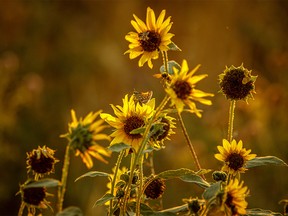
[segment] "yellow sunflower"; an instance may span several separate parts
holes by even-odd
[[[199,117],[201,117],[201,111],[196,108],[195,100],[196,101],[206,105],[211,105],[212,103],[210,100],[203,98],[209,96],[215,96],[210,93],[206,93],[200,90],[195,89],[196,83],[208,76],[207,74],[199,75],[193,75],[199,69],[200,65],[196,66],[193,70],[189,72],[187,61],[184,59],[180,70],[174,67],[174,73],[171,77],[171,81],[169,85],[166,89],[166,91],[171,98],[171,106],[175,105],[178,112],[181,113],[185,105],[188,105],[190,112],[195,113]]]
[[[235,176],[238,173],[244,173],[246,169],[245,166],[246,162],[256,157],[256,154],[250,154],[251,150],[247,150],[243,148],[243,144],[241,140],[237,143],[236,140],[232,140],[232,142],[231,143],[225,139],[223,139],[223,146],[217,146],[218,149],[220,153],[216,154],[215,153],[215,158],[225,163],[223,164],[222,170],[227,172]]]
[[[151,59],[157,59],[159,55],[159,51],[165,51],[169,50],[168,45],[172,42],[171,38],[175,35],[171,33],[168,33],[171,28],[172,24],[170,21],[171,17],[168,17],[165,21],[164,19],[166,12],[165,10],[162,10],[156,21],[155,12],[149,7],[147,9],[146,24],[134,14],[134,20],[131,21],[132,26],[135,28],[136,32],[130,32],[124,37],[129,43],[130,41],[129,48],[125,53],[129,53],[129,58],[133,59],[141,55],[142,55],[138,63],[139,67],[142,67],[147,61],[149,67],[152,68],[153,66]]]
[[[111,153],[103,147],[96,143],[99,140],[110,140],[110,138],[107,134],[99,133],[108,126],[103,125],[104,121],[101,119],[96,121],[96,119],[102,111],[99,111],[95,113],[91,112],[83,119],[81,117],[78,121],[74,110],[71,111],[72,122],[68,124],[69,128],[69,132],[66,134],[60,136],[65,137],[69,140],[69,144],[71,148],[75,151],[75,156],[80,155],[83,161],[89,169],[93,167],[93,162],[91,156],[107,164],[107,161],[101,156],[105,156],[110,157]]]
[[[123,100],[123,108],[119,105],[115,106],[111,105],[112,108],[116,117],[109,114],[103,113],[100,114],[101,118],[105,120],[108,124],[115,128],[115,131],[110,135],[113,139],[110,144],[111,145],[120,143],[124,143],[131,146],[137,151],[140,145],[143,138],[141,134],[131,134],[130,132],[137,128],[144,127],[148,120],[152,116],[154,112],[155,102],[154,98],[150,100],[147,104],[135,102],[135,99],[133,95],[129,98],[126,94]]]
[[[249,194],[249,190],[245,185],[243,188],[243,180],[240,184],[238,180],[239,179],[234,179],[229,182],[229,183],[225,188],[224,198],[223,202],[226,212],[228,212],[228,215],[236,216],[239,215],[245,215],[248,204],[245,199],[245,197]]]

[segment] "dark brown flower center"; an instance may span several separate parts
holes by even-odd
[[[168,136],[170,128],[170,124],[168,120],[166,118],[162,118],[161,123],[163,123],[163,124],[162,128],[155,133],[152,137],[154,139],[158,141],[160,141],[164,139]]]
[[[230,168],[236,171],[240,169],[244,164],[244,160],[243,156],[237,153],[233,153],[231,154],[227,157],[226,162],[228,162],[228,164],[229,168]]]
[[[152,31],[145,31],[147,32],[142,32],[138,34],[140,44],[144,51],[148,52],[152,52],[159,49],[159,47],[161,43],[161,37],[158,32]]]
[[[42,187],[40,188],[27,188],[23,189],[23,201],[28,204],[37,206],[45,199],[46,195],[46,189]]]
[[[28,162],[31,167],[32,170],[37,173],[43,174],[51,172],[53,168],[55,163],[55,159],[51,157],[46,157],[42,154],[40,154],[40,158],[37,158],[37,153],[35,153],[29,158]]]
[[[238,214],[237,209],[234,203],[233,202],[233,197],[232,195],[228,193],[227,196],[225,203],[230,209],[233,216]]]
[[[235,100],[239,100],[244,99],[250,94],[254,87],[253,85],[253,81],[243,82],[245,75],[244,71],[240,69],[235,69],[227,72],[226,74],[220,82],[220,86],[223,92],[229,100],[230,99]]]
[[[132,116],[127,119],[126,119],[124,127],[124,130],[126,134],[127,135],[132,139],[138,139],[142,137],[142,135],[140,134],[131,134],[130,132],[134,130],[135,129],[142,127],[144,124],[144,120],[137,116]]]
[[[146,188],[144,192],[147,198],[156,199],[160,197],[164,192],[166,188],[165,182],[161,179],[157,178],[158,179],[153,180]]]
[[[172,88],[173,88],[174,91],[179,99],[183,100],[187,99],[187,97],[191,94],[192,88],[188,82],[184,81],[176,81]]]

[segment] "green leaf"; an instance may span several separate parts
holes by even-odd
[[[144,127],[140,127],[135,129],[131,131],[130,130],[130,134],[143,134],[144,133],[146,128]]]
[[[245,168],[250,168],[259,166],[270,165],[287,166],[287,164],[282,160],[274,156],[267,156],[263,157],[257,157],[251,160],[247,161]]]
[[[174,42],[170,42],[172,43],[168,44],[169,50],[174,51],[182,51]]]
[[[47,179],[43,179],[30,183],[28,183],[28,184],[23,187],[25,188],[31,188],[46,187],[55,187],[60,185],[60,182],[58,180],[49,178],[45,178]]]
[[[147,205],[143,203],[141,203],[140,206],[140,211],[142,216],[176,216],[176,214],[171,212],[162,212],[162,211],[160,212],[154,211]],[[129,206],[134,212],[131,212],[131,216],[135,212],[136,204],[135,202],[131,202],[133,203],[129,203]]]
[[[173,170],[169,170],[162,172],[157,175],[157,177],[167,180],[175,178],[178,178],[185,182],[191,182],[195,183],[200,186],[205,188],[209,187],[209,183],[207,182],[200,176],[195,172],[189,169],[183,168],[179,168],[181,169]]]
[[[181,67],[176,61],[172,60],[171,60],[167,62],[168,66],[167,70],[169,71],[166,71],[165,65],[162,65],[160,68],[160,72],[162,73],[166,73],[166,72],[171,75],[175,74],[174,73],[173,69],[174,67],[179,70],[181,69]]]
[[[115,199],[115,196],[111,195],[113,194],[108,193],[106,194],[96,201],[93,207],[99,206],[104,204],[108,201],[113,200],[111,199]]]
[[[209,200],[217,195],[218,192],[220,192],[221,186],[221,182],[219,182],[221,181],[217,182],[213,184],[209,187],[203,192],[203,198],[208,201]]]
[[[64,210],[56,214],[58,215],[55,216],[83,216],[82,210],[78,207],[71,206],[64,209]]]
[[[259,208],[255,209],[257,208],[253,209],[247,209],[246,211],[246,215],[249,216],[283,216],[282,214],[273,212],[269,210],[257,209]]]
[[[75,180],[75,182],[79,180],[80,179],[84,178],[85,177],[95,177],[99,176],[104,177],[109,177],[109,174],[104,172],[94,171],[90,171],[82,175]]]
[[[131,146],[124,143],[116,143],[118,144],[114,144],[108,147],[109,150],[113,152],[121,152],[123,150],[131,148]]]

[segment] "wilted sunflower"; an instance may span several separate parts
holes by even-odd
[[[249,193],[249,191],[247,187],[243,187],[243,181],[239,184],[238,178],[233,180],[231,180],[225,188],[224,192],[224,196],[223,203],[225,209],[228,214],[233,216],[244,215],[246,214],[246,209],[248,204],[245,199],[246,197]]]
[[[189,72],[187,61],[183,59],[182,65],[180,70],[174,67],[174,73],[171,77],[171,82],[166,91],[171,98],[171,106],[175,105],[178,112],[181,113],[185,105],[188,105],[190,112],[195,113],[199,117],[201,117],[201,111],[196,108],[195,102],[199,102],[206,105],[211,105],[212,103],[210,100],[203,98],[209,96],[215,96],[210,93],[206,93],[200,90],[195,89],[196,83],[208,76],[207,74],[199,75],[193,75],[199,69],[200,65],[196,66],[193,70]]]
[[[109,114],[103,113],[100,114],[101,118],[105,120],[108,124],[115,128],[115,131],[109,136],[114,137],[110,144],[111,145],[120,143],[124,143],[131,146],[137,151],[141,143],[143,136],[140,134],[135,134],[129,133],[137,128],[144,127],[148,120],[152,116],[154,112],[155,102],[154,98],[150,100],[147,104],[142,104],[135,102],[133,94],[129,99],[126,94],[123,101],[123,108],[119,105],[115,106],[111,105],[112,108],[116,117]]]
[[[69,133],[60,136],[67,138],[69,141],[70,148],[74,150],[77,157],[79,154],[83,161],[89,169],[93,167],[93,162],[91,156],[107,164],[107,161],[101,156],[105,156],[110,157],[111,153],[103,147],[96,143],[99,140],[110,140],[109,136],[100,132],[108,126],[103,125],[104,121],[101,119],[96,121],[97,116],[102,112],[100,111],[95,113],[91,112],[83,119],[81,117],[78,121],[74,110],[71,111],[72,122],[68,124],[69,128]]]
[[[219,75],[220,82],[219,83],[221,89],[220,91],[225,95],[227,99],[234,100],[244,100],[247,102],[249,98],[253,98],[252,92],[253,93],[255,93],[255,82],[257,78],[257,76],[252,76],[251,71],[250,71],[243,67],[243,63],[241,66],[237,67],[232,66],[228,68],[227,66],[223,73]]]
[[[166,11],[162,10],[156,21],[155,12],[149,7],[147,9],[146,24],[134,14],[135,22],[133,19],[131,22],[132,26],[135,28],[136,32],[129,32],[125,37],[126,40],[130,42],[129,49],[125,53],[129,53],[129,58],[133,59],[141,55],[142,55],[138,63],[139,67],[142,67],[147,61],[149,67],[152,68],[153,66],[151,59],[157,59],[159,55],[159,51],[165,51],[169,50],[168,45],[172,43],[171,38],[175,35],[171,33],[168,33],[171,28],[172,24],[170,21],[171,17],[168,17],[165,21],[164,19]]]
[[[238,173],[244,173],[246,169],[245,166],[246,162],[256,157],[256,154],[250,154],[251,150],[247,150],[243,148],[243,144],[241,140],[237,144],[236,140],[232,140],[232,142],[231,143],[225,139],[223,139],[223,146],[217,146],[218,149],[220,153],[216,154],[215,153],[215,158],[225,163],[223,164],[222,170],[227,172],[233,175],[235,175]]]
[[[164,147],[164,141],[166,140],[170,140],[170,136],[175,133],[172,128],[176,128],[174,120],[175,120],[174,118],[167,115],[163,115],[165,116],[160,116],[158,120],[155,123],[155,127],[157,127],[157,128],[155,132],[151,137],[151,141],[150,142],[153,147],[157,149]]]
[[[45,209],[48,207],[50,207],[52,209],[49,202],[46,200],[47,196],[53,196],[47,192],[45,187],[25,187],[27,186],[31,183],[36,182],[32,180],[29,180],[22,185],[20,185],[20,191],[16,194],[21,194],[22,202],[20,210],[23,211],[24,208],[27,207],[28,213],[28,215],[35,215],[36,209]]]
[[[39,179],[37,178],[42,177],[46,174],[49,175],[49,174],[54,172],[54,168],[55,164],[59,161],[54,156],[55,151],[45,146],[41,147],[39,145],[37,149],[33,149],[31,152],[27,153],[27,162],[26,160],[27,165],[28,173],[31,172],[35,175],[35,179]]]

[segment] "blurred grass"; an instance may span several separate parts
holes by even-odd
[[[62,161],[66,141],[58,137],[67,131],[67,124],[70,120],[70,109],[74,108],[80,116],[101,109],[111,113],[110,103],[121,104],[121,98],[127,93],[132,93],[134,89],[141,91],[152,90],[158,104],[164,94],[161,83],[152,77],[161,65],[161,59],[155,61],[153,72],[147,67],[137,68],[137,60],[129,60],[128,56],[123,54],[129,47],[123,36],[133,29],[130,23],[133,13],[144,20],[147,6],[153,7],[157,15],[165,8],[168,16],[172,16],[173,26],[171,32],[175,34],[173,41],[181,48],[182,52],[170,52],[169,58],[181,62],[184,57],[191,68],[200,63],[201,67],[198,73],[206,73],[210,76],[201,83],[199,88],[216,94],[211,107],[203,107],[204,113],[202,119],[184,114],[184,120],[197,150],[202,167],[216,169],[220,167],[213,156],[226,133],[228,114],[228,103],[222,95],[218,93],[218,76],[227,66],[244,64],[245,68],[252,69],[252,75],[257,75],[255,101],[249,101],[249,105],[242,101],[237,104],[235,124],[235,138],[243,140],[245,147],[260,156],[274,155],[288,162],[287,142],[288,104],[287,96],[288,76],[288,1],[230,1],[226,0],[204,1],[168,1],[102,0],[42,1],[0,0],[0,163],[1,173],[0,184],[0,215],[16,215],[20,202],[20,196],[15,197],[19,184],[26,180],[25,158],[27,152],[38,146],[46,145],[57,150],[56,157]],[[277,211],[283,211],[278,201],[288,197],[288,183],[287,168],[267,167],[253,169],[245,174],[243,178],[250,189],[249,207],[261,207]],[[80,158],[72,158],[65,206],[72,205],[80,206],[87,215],[105,215],[102,208],[92,208],[94,202],[105,193],[106,179],[86,179],[73,183],[76,178],[87,171]],[[157,172],[182,167],[194,168],[180,130],[177,130],[171,142],[167,143],[165,150],[156,153],[155,164]],[[182,204],[181,199],[191,196],[199,196],[201,192],[197,187],[179,182],[168,182],[164,198],[164,208]],[[115,161],[116,155],[112,156],[108,169],[106,165],[96,162],[94,169],[109,172]],[[55,178],[60,178],[62,162],[56,165]]]

